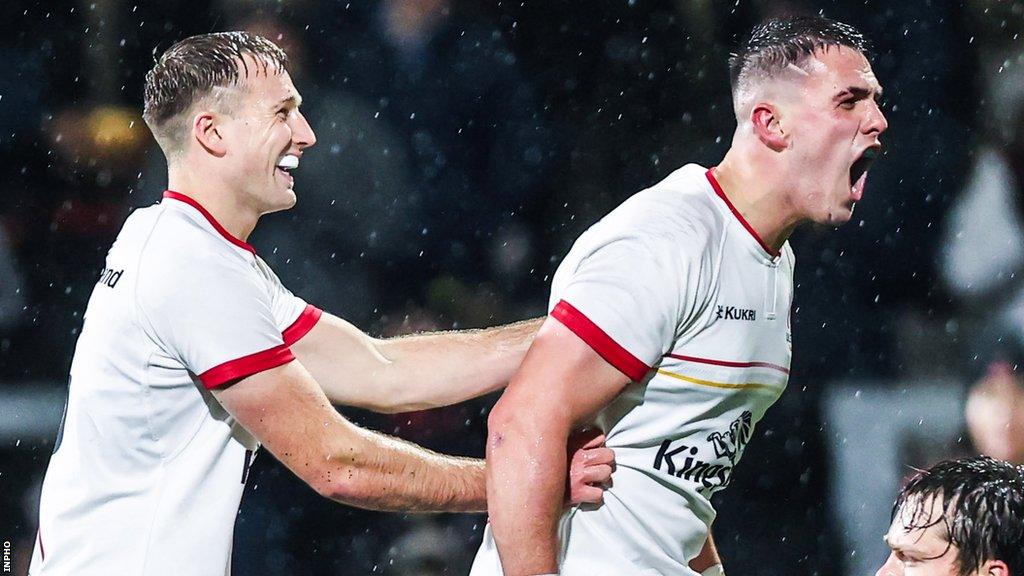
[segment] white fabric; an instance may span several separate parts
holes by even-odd
[[[712,566],[701,572],[701,576],[725,576],[724,568],[719,564],[717,564]]]
[[[40,530],[29,571],[33,576],[146,575],[223,575],[228,573],[234,522],[243,490],[246,467],[258,443],[226,413],[199,379],[219,375],[226,382],[288,360],[290,355],[281,333],[303,313],[306,304],[287,291],[257,255],[227,241],[198,210],[180,200],[166,199],[158,205],[136,211],[127,220],[106,259],[106,267],[90,299],[72,364],[70,388],[64,423],[44,480],[40,505]]]
[[[699,554],[715,516],[709,497],[726,486],[757,422],[787,385],[791,352],[789,322],[792,297],[794,257],[787,243],[776,258],[769,254],[714,189],[703,167],[687,164],[659,184],[632,197],[579,237],[553,278],[550,306],[554,315],[627,375],[637,360],[651,369],[596,416],[596,424],[607,433],[607,445],[615,450],[617,467],[601,507],[575,506],[560,521],[562,549],[560,572],[563,576],[664,575],[696,575],[687,563]],[[471,572],[472,576],[502,574],[489,525]],[[588,319],[615,343],[603,344],[586,329]]]
[[[1018,193],[1018,184],[1000,152],[986,148],[979,153],[963,193],[952,206],[946,221],[942,244],[942,275],[953,294],[965,299],[980,297],[1005,284],[1024,268],[1024,231],[1014,195]]]

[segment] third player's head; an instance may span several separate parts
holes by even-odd
[[[819,17],[799,17],[782,20],[773,20],[755,28],[750,37],[730,60],[733,100],[738,125],[733,145],[744,147],[759,169],[767,172],[788,191],[785,201],[795,221],[812,221],[825,224],[841,224],[850,219],[854,204],[863,195],[867,169],[880,148],[879,136],[887,129],[887,122],[877,103],[881,90],[866,56],[868,50],[865,38],[851,26]]]
[[[228,32],[194,36],[178,42],[163,53],[146,76],[144,119],[167,157],[170,172],[187,174],[207,187],[234,195],[232,201],[236,206],[261,214],[291,207],[295,202],[292,177],[286,170],[296,166],[303,150],[316,142],[313,131],[298,109],[301,99],[287,71],[287,56],[279,47],[265,38],[245,32]]]
[[[884,566],[878,570],[876,576],[1021,576],[1024,572],[1024,470],[1009,463],[986,457],[979,457],[940,463],[916,475],[902,490],[894,506],[891,525],[884,539],[893,551]]]

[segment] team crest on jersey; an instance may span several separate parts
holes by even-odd
[[[756,321],[756,311],[752,309],[745,309],[733,306],[717,305],[716,319],[723,320],[733,320]]]
[[[699,443],[684,443],[668,439],[663,441],[655,457],[653,464],[654,469],[698,484],[698,491],[707,496],[728,486],[731,481],[732,473],[752,435],[754,429],[751,411],[743,411],[726,429],[712,432],[705,439],[712,449],[718,462],[708,462],[695,457],[701,452]]]
[[[744,411],[739,417],[732,422],[727,430],[712,432],[707,438],[713,445],[716,456],[720,458],[728,458],[732,464],[736,463],[750,439],[753,430],[752,415],[751,411]]]

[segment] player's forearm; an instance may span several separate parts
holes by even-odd
[[[547,422],[542,415],[526,414],[511,415],[492,412],[487,448],[487,489],[489,517],[505,576],[520,576],[558,572],[557,560],[559,547],[557,528],[564,498],[566,467],[563,445],[567,434],[567,426],[560,426],[557,420]]]
[[[438,512],[463,512],[484,511],[486,507],[485,474],[483,460],[442,455],[399,439],[364,430],[358,430],[358,441],[347,440],[345,446],[336,450],[325,468],[323,482],[317,488],[323,495],[343,503],[364,508],[389,511]]]
[[[387,368],[377,373],[385,386],[394,391],[396,407],[408,410],[422,409],[453,404],[495,391],[505,386],[520,364],[543,320],[535,319],[498,327],[476,330],[433,333],[376,341],[377,348],[388,361]]]

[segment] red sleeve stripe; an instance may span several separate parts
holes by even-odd
[[[761,367],[776,370],[785,374],[789,374],[790,370],[782,366],[766,362],[742,362],[719,360],[680,355],[671,353],[665,355],[668,357],[690,362],[729,367],[738,367],[742,368],[749,367]]]
[[[285,345],[290,346],[306,335],[315,325],[322,316],[323,311],[308,303],[305,308],[294,322],[284,330],[282,334]]]
[[[207,389],[212,389],[220,386],[287,363],[296,359],[286,343],[272,348],[223,363],[208,370],[198,376]]]
[[[605,332],[582,313],[566,301],[561,300],[551,312],[550,316],[556,319],[564,325],[586,343],[606,361],[634,381],[640,381],[644,378],[651,368],[620,345]]]

